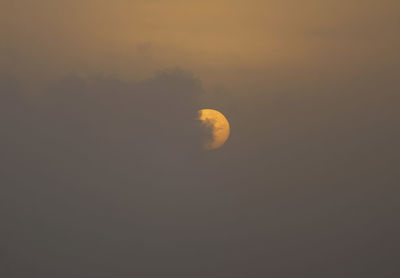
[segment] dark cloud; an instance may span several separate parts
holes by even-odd
[[[188,187],[197,186],[188,182],[195,176],[203,152],[201,147],[207,133],[196,118],[198,109],[197,99],[202,90],[199,81],[181,70],[162,71],[151,79],[136,83],[130,83],[104,77],[86,79],[70,76],[48,87],[39,97],[35,96],[31,100],[19,87],[16,81],[3,79],[1,83],[1,123],[2,129],[1,188],[2,217],[4,230],[1,237],[2,255],[1,272],[10,277],[21,277],[30,274],[66,277],[78,275],[110,275],[119,271],[138,269],[139,273],[151,267],[149,256],[160,251],[160,245],[179,239],[172,231],[185,223],[175,225],[193,212],[182,211],[175,215],[176,209],[187,202]],[[124,258],[121,253],[141,251]],[[96,267],[107,263],[106,269]]]
[[[398,248],[398,180],[399,139],[396,77],[384,72],[369,79],[336,80],[333,84],[326,81],[279,90],[278,84],[268,84],[276,92],[245,97],[221,94],[216,98],[201,101],[205,107],[218,108],[231,120],[232,136],[222,149],[205,153],[200,147],[205,133],[195,119],[202,93],[201,83],[183,70],[163,71],[150,79],[134,83],[106,77],[83,79],[73,75],[50,85],[38,96],[26,95],[16,79],[2,79],[1,108],[2,141],[1,174],[1,271],[8,277],[130,277],[134,276],[147,277],[256,277],[272,275],[276,277],[362,277],[391,276],[398,272],[396,255]]]

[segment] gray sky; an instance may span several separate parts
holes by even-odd
[[[0,170],[0,273],[7,277],[250,277],[396,277],[400,274],[398,265],[399,203],[399,86],[400,59],[398,1],[223,1],[45,1],[0,1],[0,123],[2,128]],[[214,151],[203,151],[200,144],[209,134],[195,118],[200,108],[213,108],[222,112],[231,124],[231,136],[223,147]]]

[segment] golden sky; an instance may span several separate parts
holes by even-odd
[[[384,64],[398,57],[399,37],[397,33],[399,24],[398,13],[399,3],[393,0],[375,1],[312,0],[300,1],[219,0],[185,1],[177,0],[159,1],[155,0],[137,1],[105,1],[101,0],[59,1],[42,0],[38,1],[9,1],[3,1],[1,9],[2,32],[7,40],[2,50],[5,62],[0,68],[4,71],[16,71],[28,76],[45,77],[73,72],[88,74],[104,73],[128,79],[146,77],[158,69],[180,67],[193,72],[207,84],[219,84],[229,85],[240,82],[257,82],[264,79],[265,74],[279,78],[283,72],[293,78],[305,75],[312,76],[322,70],[331,73],[357,70],[371,64]]]

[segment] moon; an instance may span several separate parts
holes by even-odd
[[[229,137],[230,133],[230,125],[228,121],[224,115],[220,112],[216,110],[212,109],[202,109],[198,111],[199,119],[201,122],[201,124],[207,128],[210,128],[212,132],[212,137],[205,141],[203,146],[205,150],[212,150],[220,148],[226,142]]]

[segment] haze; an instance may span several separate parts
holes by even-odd
[[[128,1],[0,0],[0,149],[0,277],[117,277],[249,277],[398,277],[399,220],[400,100],[400,37],[399,2],[394,0],[284,1],[166,0]],[[231,128],[229,140],[219,149],[206,152],[200,147],[211,133],[196,121],[196,111],[205,108],[217,109],[228,118]]]

